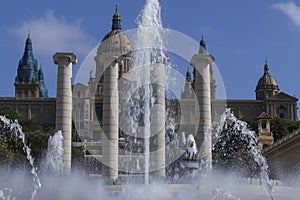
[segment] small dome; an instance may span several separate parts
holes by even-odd
[[[278,93],[279,92],[279,88],[277,83],[274,77],[270,75],[269,68],[269,67],[266,60],[264,67],[264,73],[262,77],[259,80],[255,90],[256,94],[256,99],[259,100],[263,100],[268,98]]]
[[[278,91],[278,85],[275,79],[269,72],[269,67],[266,61],[264,68],[264,74],[259,80],[256,88],[257,90],[260,89],[277,89]]]

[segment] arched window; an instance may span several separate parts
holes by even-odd
[[[101,107],[95,107],[95,111],[97,119],[101,124],[103,121],[103,111]]]

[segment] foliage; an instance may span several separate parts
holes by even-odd
[[[23,119],[17,112],[10,108],[6,106],[2,106],[4,107],[0,107],[0,115],[4,116],[9,119],[16,120],[20,123],[24,120]]]
[[[274,140],[275,142],[285,136],[291,133],[295,130],[299,128],[300,124],[300,121],[296,121],[285,119],[278,118],[274,118],[270,120],[270,127],[271,131],[273,134]],[[258,125],[257,121],[249,121],[248,124],[249,124],[249,128],[257,133],[258,131]]]
[[[1,137],[0,138],[0,154],[1,166],[8,166],[13,162],[14,152],[13,153],[12,149],[8,148],[8,143],[6,143],[5,139]]]
[[[20,124],[22,125],[22,129],[25,134],[26,143],[31,149],[31,154],[35,161],[35,165],[38,166],[41,162],[44,156],[47,149],[48,143],[48,138],[56,132],[54,128],[50,127],[44,127],[38,124],[34,124],[31,120],[23,120],[21,116],[15,111],[8,107],[0,107],[0,115],[6,116],[9,119],[17,119]],[[3,124],[0,124],[0,131],[4,133],[5,132],[6,137],[4,138],[0,136],[0,157],[1,163],[5,164],[9,163],[12,165],[23,162],[27,163],[25,155],[22,149],[23,148],[23,144],[19,142],[16,138],[10,138],[15,136],[7,129],[3,129]],[[83,163],[83,155],[81,150],[73,148],[72,151],[72,162],[79,167],[79,163]]]
[[[294,121],[286,119],[276,118],[275,118],[271,120],[270,125],[271,130],[273,133],[274,140],[276,141],[282,138],[282,137],[287,135],[291,133],[295,130],[299,128],[300,124],[300,121]]]
[[[21,116],[15,111],[8,107],[0,107],[0,115],[4,115],[9,119],[17,119],[20,124],[22,125],[22,129],[25,134],[26,143],[31,149],[31,154],[35,159],[35,163],[38,164],[41,160],[47,148],[47,144],[49,136],[55,133],[54,128],[46,128],[39,125],[35,124],[30,120],[23,120]],[[15,136],[8,128],[4,128],[3,122],[0,126],[2,135],[2,142],[6,144],[9,149],[8,151],[12,150],[11,151],[13,159],[11,161],[11,157],[3,158],[3,161],[1,157],[1,163],[11,162],[12,165],[22,164],[22,162],[27,163],[23,149],[23,145]],[[1,146],[4,148],[4,144]]]
[[[0,121],[0,153],[1,165],[6,165],[4,166],[10,167],[12,166],[17,167],[26,165],[26,156],[24,151],[23,148],[22,140],[16,135],[10,127],[5,125],[3,121]]]
[[[26,143],[30,146],[31,150],[31,155],[35,158],[35,162],[37,166],[42,160],[44,156],[47,149],[48,143],[48,138],[52,135],[54,134],[54,130],[38,129],[32,129],[25,132],[26,138]]]

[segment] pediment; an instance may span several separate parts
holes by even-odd
[[[289,95],[283,92],[281,92],[272,96],[265,100],[287,100],[298,101],[298,99],[294,96]]]

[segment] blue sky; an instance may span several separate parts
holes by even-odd
[[[199,42],[202,32],[204,33],[208,51],[215,56],[217,66],[222,76],[225,86],[227,97],[231,99],[255,99],[254,91],[259,78],[262,76],[265,57],[267,57],[271,73],[277,81],[281,91],[300,97],[299,77],[300,67],[300,18],[300,2],[294,1],[255,0],[251,1],[231,0],[226,1],[216,0],[211,1],[193,0],[186,1],[178,0],[161,0],[163,25],[167,28],[175,30],[187,35]],[[22,1],[12,0],[0,0],[0,14],[1,18],[0,29],[0,47],[1,51],[0,96],[14,96],[14,88],[13,84],[17,71],[18,61],[22,57],[28,30],[30,30],[35,56],[44,69],[46,85],[49,91],[50,96],[56,96],[56,78],[57,68],[52,61],[52,55],[57,51],[73,51],[78,57],[78,64],[74,66],[74,77],[82,61],[87,55],[102,39],[106,33],[110,31],[112,16],[117,2],[121,16],[123,30],[133,29],[137,26],[135,21],[144,4],[144,0],[71,0],[60,1],[56,0],[48,1],[26,0]],[[178,66],[183,71],[187,70],[187,66]]]

